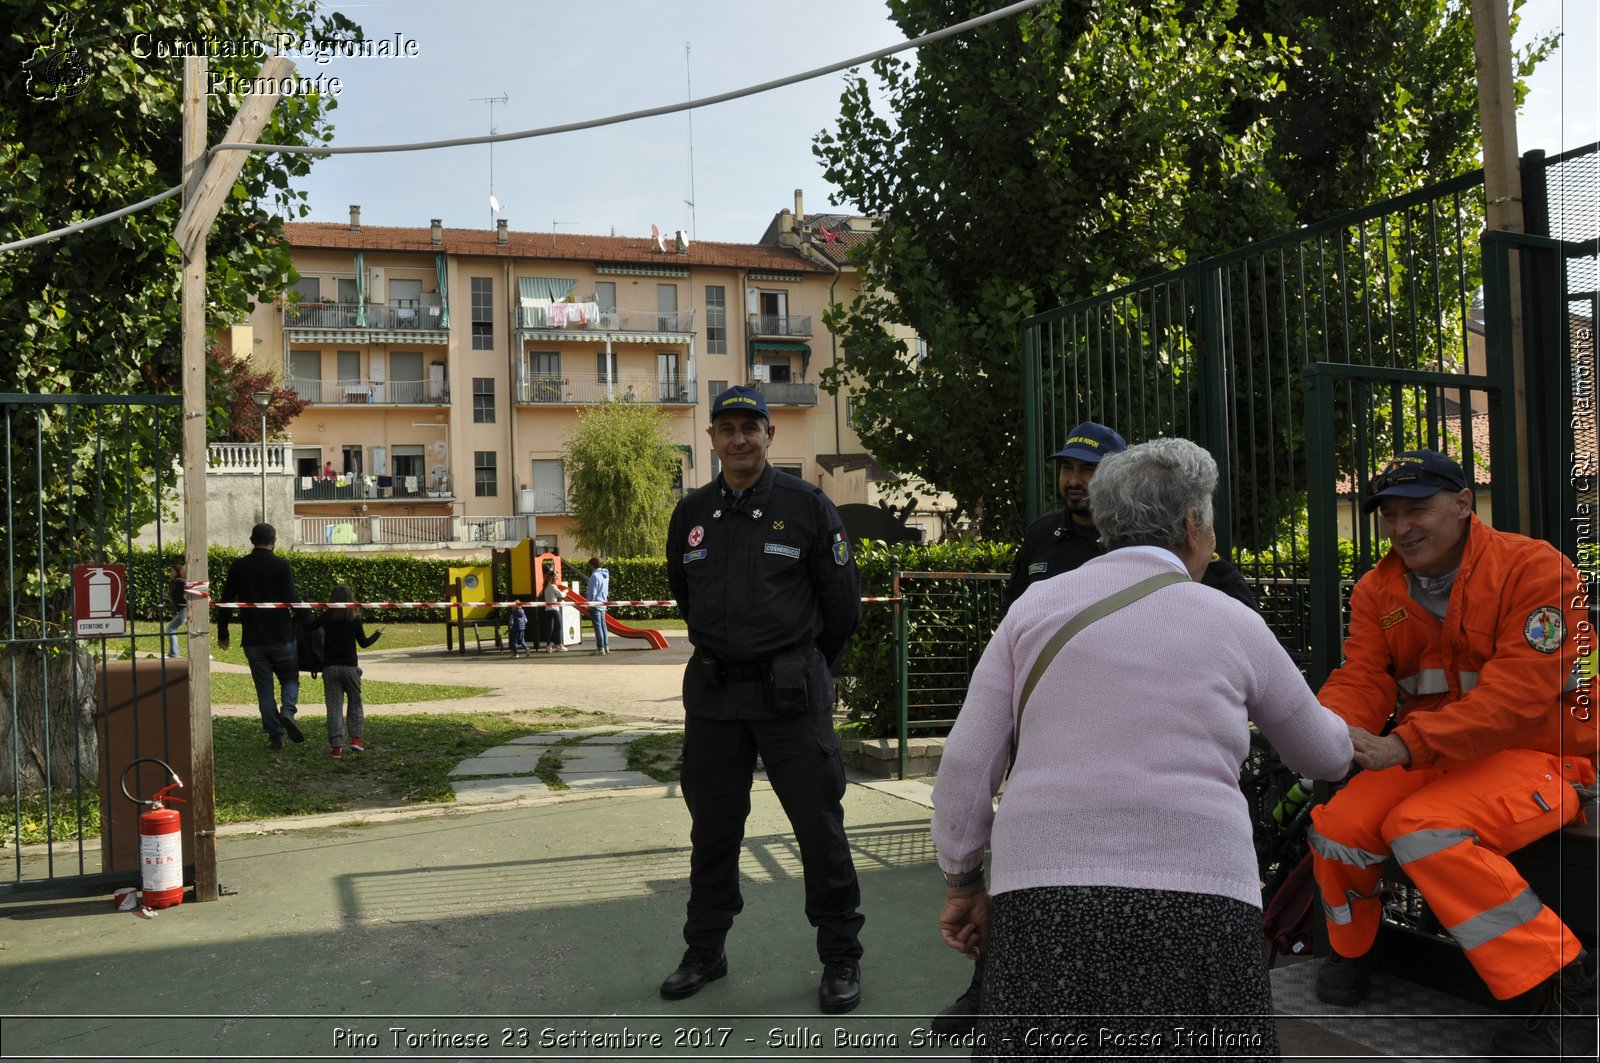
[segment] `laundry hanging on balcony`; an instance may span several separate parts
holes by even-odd
[[[570,295],[576,284],[574,279],[539,277],[518,277],[519,302],[521,310],[521,327],[550,327],[550,308],[564,300]]]

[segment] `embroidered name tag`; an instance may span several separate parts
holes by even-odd
[[[1408,615],[1407,611],[1404,607],[1400,607],[1392,612],[1380,618],[1381,629],[1386,630],[1394,626],[1407,619]]]
[[[687,552],[683,556],[682,563],[686,564],[703,559],[707,556],[707,548],[701,548]]]
[[[779,555],[797,559],[802,556],[802,551],[798,548],[777,543],[765,543],[764,552],[768,554]]]
[[[1031,564],[1028,569],[1028,575],[1040,575],[1047,571],[1048,567],[1048,562],[1040,562]]]

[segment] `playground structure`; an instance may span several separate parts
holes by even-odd
[[[551,569],[563,595],[561,631],[563,645],[578,645],[581,641],[581,622],[589,607],[589,601],[563,577],[563,558],[554,552],[536,553],[533,539],[525,539],[512,548],[491,551],[491,565],[451,570],[449,592],[453,600],[465,602],[522,601],[528,606],[530,626],[540,621],[545,606],[542,601],[546,568]],[[466,631],[472,630],[481,653],[483,628],[493,633],[495,649],[502,649],[508,638],[504,610],[486,605],[453,609],[446,623],[447,651],[465,652]],[[614,637],[644,640],[652,649],[665,649],[669,642],[659,630],[634,627],[620,621],[608,610],[605,615],[606,630]]]

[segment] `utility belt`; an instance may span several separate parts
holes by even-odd
[[[809,677],[815,644],[808,641],[784,648],[765,660],[749,662],[730,662],[717,659],[702,650],[697,650],[695,658],[707,687],[720,690],[729,681],[762,683],[770,693],[773,707],[781,716],[803,712],[810,704]]]

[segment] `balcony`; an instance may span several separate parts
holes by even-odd
[[[452,496],[450,477],[446,474],[438,474],[433,477],[370,475],[341,475],[331,479],[316,477],[300,477],[296,482],[294,498],[296,502],[415,500],[421,499],[450,500]]]
[[[416,380],[371,380],[363,379],[328,381],[290,376],[285,381],[302,398],[314,404],[335,405],[441,405],[450,403],[449,383],[442,379]]]
[[[547,306],[521,307],[518,313],[518,328],[533,332],[586,332],[598,334],[613,334],[614,339],[627,343],[629,339],[668,334],[691,334],[694,330],[694,312],[600,311],[595,303],[559,303]]]
[[[515,401],[520,404],[594,405],[613,400],[659,405],[679,406],[694,405],[698,400],[698,386],[693,380],[662,381],[654,377],[619,377],[608,384],[591,375],[577,376],[563,376],[551,374],[534,374],[517,380]]]
[[[810,338],[813,334],[811,315],[802,316],[762,314],[749,314],[747,320],[747,328],[750,338]]]
[[[746,382],[746,386],[760,390],[769,406],[816,406],[818,401],[818,388],[816,384],[797,382],[771,382],[752,380]]]
[[[510,546],[528,536],[527,518],[520,516],[477,517],[455,517],[447,515],[391,517],[379,516],[354,515],[330,517],[296,517],[296,545],[303,547],[369,545],[409,546],[466,544]]]
[[[392,303],[293,303],[284,305],[284,327],[290,329],[380,330],[444,331],[447,327],[442,324],[442,308],[437,305],[423,305],[415,300],[398,300]]]

